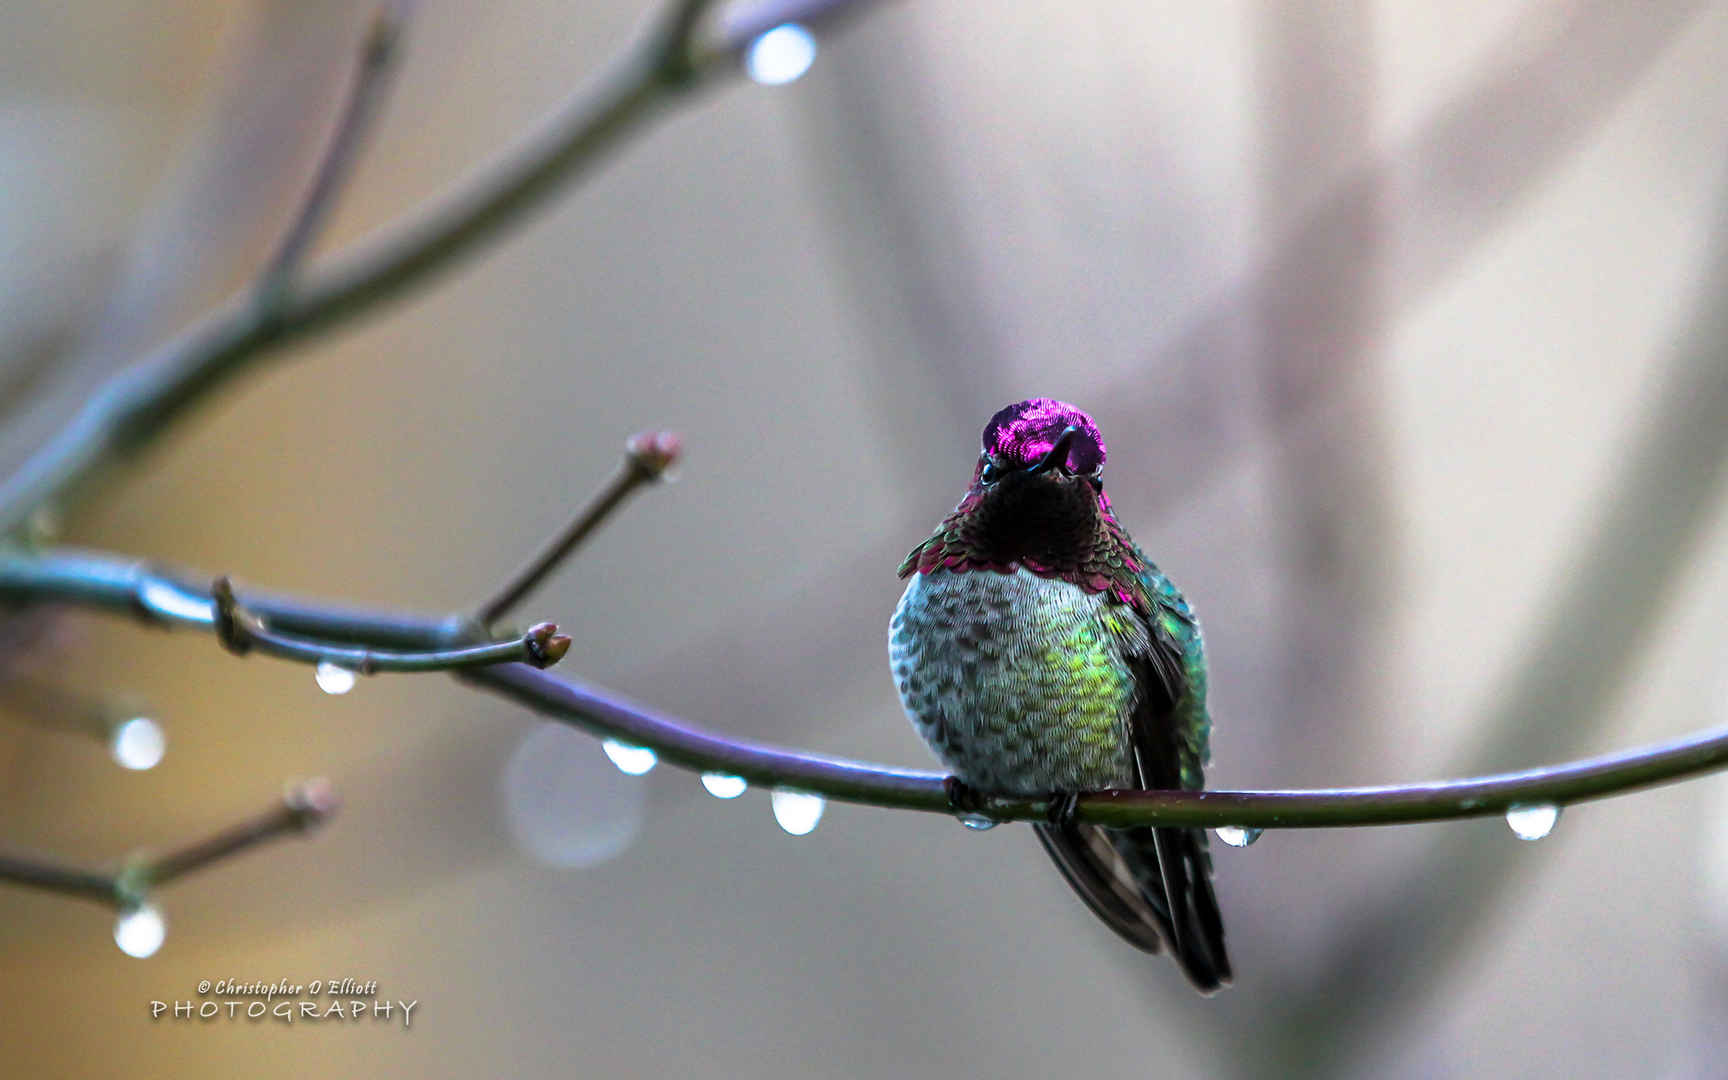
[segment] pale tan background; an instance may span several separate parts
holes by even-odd
[[[690,447],[680,483],[640,499],[529,607],[576,635],[567,668],[723,731],[922,767],[885,672],[883,629],[899,590],[894,565],[958,496],[989,412],[1035,393],[1091,408],[1109,439],[1111,492],[1127,524],[1202,610],[1215,660],[1216,785],[1274,787],[1423,779],[1458,762],[1572,560],[1696,307],[1716,232],[1728,138],[1728,6],[1701,3],[1133,2],[905,0],[866,17],[791,88],[729,87],[669,120],[511,241],[381,315],[270,365],[137,464],[124,485],[69,523],[70,538],[352,602],[442,611],[473,604],[610,471],[631,429],[669,425]],[[503,768],[535,721],[440,678],[381,677],[329,699],[302,667],[227,657],[208,639],[83,618],[58,671],[70,684],[142,694],[170,728],[169,755],[154,772],[122,774],[90,742],[20,727],[0,739],[0,843],[90,860],[194,835],[262,807],[287,777],[330,774],[348,795],[346,813],[319,837],[258,852],[164,892],[169,941],[145,962],[120,955],[99,908],[0,890],[0,1053],[14,1075],[1159,1076],[1298,1073],[1306,1040],[1355,1076],[1709,1076],[1722,1068],[1728,983],[1728,787],[1713,779],[1570,810],[1551,840],[1522,846],[1499,823],[1285,834],[1216,857],[1239,986],[1208,1004],[1091,922],[1019,827],[975,835],[931,817],[835,805],[808,839],[783,836],[759,791],[723,804],[672,769],[621,786],[595,748],[576,746],[569,831],[641,828],[623,855],[585,870],[550,870],[516,849],[504,810]],[[10,463],[103,373],[243,282],[300,190],[367,9],[346,0],[24,2],[0,9],[0,335],[15,406],[0,437]],[[354,239],[504,147],[633,32],[637,4],[424,0],[389,107],[330,238]],[[1479,853],[1511,847],[1518,874],[1466,944],[1407,970],[1369,965],[1358,992],[1407,1004],[1386,1022],[1276,1021],[1294,990],[1319,984],[1377,898],[1410,887],[1474,910],[1476,860],[1412,881],[1424,845],[1459,833]],[[1640,658],[1607,727],[1575,750],[1628,746],[1724,719],[1728,525],[1716,507],[1656,630],[1623,643]],[[347,974],[419,1003],[414,1030],[151,1023],[147,1001],[189,996],[199,978],[307,980]],[[524,469],[527,446],[557,448],[559,469]]]

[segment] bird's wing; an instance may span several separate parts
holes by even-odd
[[[1209,727],[1205,704],[1205,668],[1198,626],[1181,595],[1145,560],[1141,577],[1154,600],[1149,618],[1124,606],[1114,610],[1140,622],[1145,632],[1121,637],[1142,689],[1126,724],[1141,787],[1154,790],[1198,789],[1203,786]],[[1147,892],[1161,892],[1172,931],[1172,952],[1185,973],[1201,991],[1210,991],[1230,982],[1232,974],[1225,946],[1221,914],[1212,885],[1207,833],[1201,829],[1160,827],[1119,830],[1112,836],[1125,859],[1138,870]]]
[[[1167,946],[1190,982],[1206,994],[1231,981],[1221,917],[1210,879],[1211,867],[1204,830],[1142,827],[1118,830],[1083,824],[1038,825],[1038,836],[1066,879],[1092,911],[1119,936],[1148,953]],[[1143,567],[1130,601],[1106,608],[1107,621],[1134,671],[1139,693],[1126,723],[1139,786],[1153,790],[1201,787],[1207,734],[1204,707],[1205,674],[1196,624],[1181,597],[1136,550]]]

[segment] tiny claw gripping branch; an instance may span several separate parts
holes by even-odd
[[[942,780],[942,789],[950,810],[956,817],[982,813],[986,801],[980,792],[968,785],[957,776],[949,775]]]

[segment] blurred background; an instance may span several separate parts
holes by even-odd
[[[564,669],[722,732],[916,767],[931,763],[898,708],[884,653],[899,560],[960,497],[990,413],[1033,394],[1076,401],[1102,424],[1117,512],[1203,614],[1214,667],[1214,787],[1338,786],[1527,767],[1724,722],[1728,531],[1716,485],[1728,431],[1724,153],[1728,148],[1728,4],[1591,0],[1438,6],[1412,0],[1215,3],[908,0],[873,7],[789,86],[725,85],[670,116],[523,230],[404,301],[270,362],[145,454],[64,523],[65,539],[357,604],[442,612],[473,607],[611,473],[633,429],[673,427],[689,448],[678,482],[641,497],[523,610],[576,636]],[[1200,1002],[1169,964],[1127,950],[1081,907],[1021,826],[975,834],[938,817],[833,804],[810,836],[784,834],[759,790],[722,802],[675,768],[626,778],[594,742],[443,678],[377,676],[334,698],[302,667],[225,655],[209,638],[72,614],[13,646],[13,671],[144,701],[169,738],[157,768],[123,771],[95,741],[13,718],[0,742],[0,845],[88,863],[197,836],[266,806],[289,777],[332,776],[346,809],[317,836],[256,851],[164,890],[167,942],[144,961],[116,949],[110,912],[51,896],[0,888],[5,1059],[20,1075],[577,1075],[1720,1076],[1728,995],[1728,783],[1718,777],[1570,809],[1547,840],[1522,843],[1500,821],[1276,834],[1242,851],[1213,845],[1238,985]],[[0,9],[0,463],[10,469],[106,375],[246,283],[302,193],[371,9],[352,0],[164,0],[150,5],[15,0]],[[640,3],[421,0],[396,85],[324,247],[355,241],[505,148],[636,32]],[[349,978],[418,1004],[412,1025],[150,1021],[149,1001],[195,998],[197,981]],[[526,446],[557,448],[558,470],[523,469]]]

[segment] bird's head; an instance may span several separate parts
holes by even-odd
[[[1107,452],[1098,426],[1088,414],[1073,405],[1048,398],[1033,398],[1003,407],[986,424],[969,496],[976,495],[981,502],[1039,505],[1091,502],[1108,514],[1109,505],[1102,488],[1102,469]]]
[[[998,410],[983,430],[981,451],[970,485],[956,508],[901,565],[900,576],[915,572],[991,570],[1005,572],[1019,566],[1042,576],[1074,580],[1097,592],[1109,588],[1108,571],[1113,567],[1140,569],[1103,490],[1102,472],[1106,451],[1098,426],[1082,409],[1050,398],[1032,398]]]
[[[1101,478],[1106,449],[1097,425],[1085,412],[1072,405],[1049,398],[1034,398],[1007,406],[993,416],[983,431],[981,451],[970,486],[953,515],[977,552],[990,566],[1018,562],[1031,566],[1063,565],[1094,544],[1105,519],[1113,520]]]

